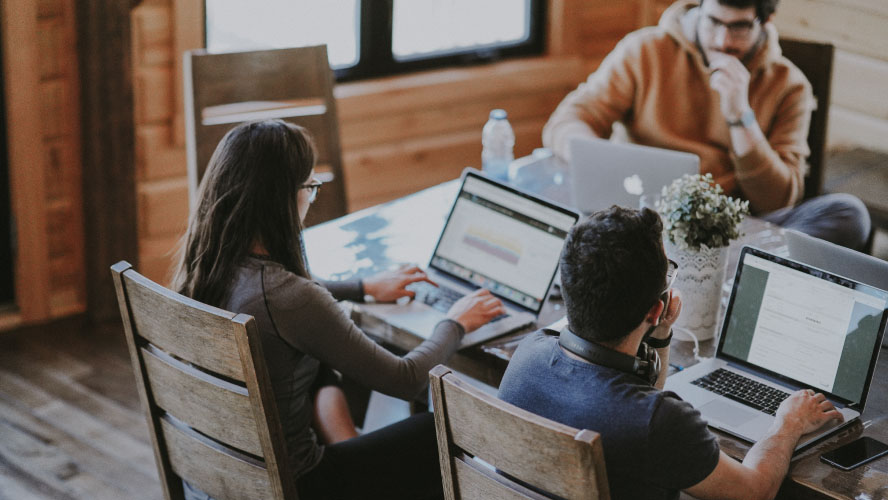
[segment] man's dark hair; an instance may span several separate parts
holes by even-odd
[[[771,15],[775,12],[779,0],[717,0],[719,4],[730,7],[741,9],[752,7],[755,7],[756,16],[762,23],[766,22]]]
[[[658,214],[646,208],[639,211],[615,206],[595,213],[579,222],[570,232],[563,247],[560,264],[562,289],[571,331],[587,340],[606,343],[620,340],[639,325],[666,285],[665,278],[667,263],[662,244],[662,223]]]

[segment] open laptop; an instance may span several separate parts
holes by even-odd
[[[460,297],[484,286],[502,300],[508,312],[465,336],[460,348],[470,347],[534,323],[541,310],[558,267],[561,250],[566,236],[579,217],[578,213],[485,177],[473,169],[465,169],[460,188],[427,268],[427,274],[439,287],[422,282],[410,286],[416,293],[416,299],[404,304],[368,304],[360,307],[390,324],[422,338],[428,338],[451,305]]]
[[[700,411],[710,426],[751,442],[761,440],[773,422],[774,412],[781,401],[797,389],[808,388],[825,394],[844,416],[844,423],[832,422],[817,431],[803,436],[796,447],[797,451],[857,419],[863,411],[888,317],[888,293],[884,290],[750,247],[744,247],[741,253],[715,357],[703,361],[667,378],[666,389],[673,391]]]
[[[642,194],[660,194],[662,188],[683,175],[699,173],[699,157],[695,154],[632,144],[619,143],[597,138],[575,138],[570,143],[570,158],[569,167],[572,178],[572,204],[585,215],[615,205],[638,209]]]

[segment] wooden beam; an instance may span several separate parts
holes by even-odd
[[[577,5],[575,0],[550,0],[547,11],[547,55],[554,56],[575,55],[579,53],[580,46],[579,37],[582,27],[576,14]]]
[[[134,0],[81,0],[76,3],[78,46],[81,82],[83,185],[86,243],[87,308],[92,321],[104,321],[118,318],[119,310],[108,266],[123,258],[135,263],[138,257],[136,215],[132,68],[130,11],[138,2]]]
[[[40,74],[37,33],[38,7],[36,2],[25,0],[2,0],[2,10],[5,89],[11,204],[15,225],[17,248],[15,267],[15,298],[22,322],[36,322],[46,320],[49,316],[50,275],[48,263],[47,218],[44,207],[46,198],[44,177],[43,124],[37,110],[41,109]]]
[[[173,111],[172,132],[172,144],[176,147],[185,147],[184,100],[183,53],[188,50],[203,48],[205,39],[204,26],[204,0],[173,0],[174,41],[173,45],[174,67],[174,74],[173,85],[175,98]]]

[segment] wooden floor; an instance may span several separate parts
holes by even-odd
[[[121,326],[86,327],[80,319],[69,319],[46,326],[29,328],[13,332],[0,332],[0,500],[55,499],[158,499],[162,496],[144,416],[140,409],[134,378]]]

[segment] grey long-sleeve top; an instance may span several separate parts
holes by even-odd
[[[240,267],[227,302],[223,307],[229,311],[253,315],[257,323],[293,469],[298,477],[312,468],[320,461],[323,451],[311,427],[313,403],[310,392],[321,362],[372,389],[396,397],[407,399],[414,397],[428,385],[428,371],[437,364],[445,362],[457,349],[464,331],[458,323],[448,320],[438,323],[432,336],[405,356],[399,357],[376,344],[362,332],[337,304],[337,299],[363,300],[363,288],[360,281],[318,283],[295,275],[274,262],[250,256]]]

